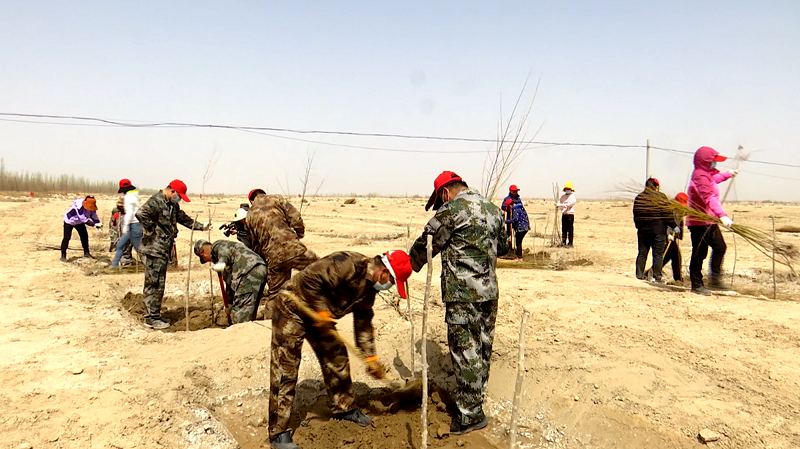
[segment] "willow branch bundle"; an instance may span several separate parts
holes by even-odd
[[[749,243],[761,253],[776,262],[786,266],[794,273],[793,262],[800,257],[800,251],[795,245],[779,241],[768,233],[753,227],[734,223],[729,230]],[[707,222],[721,224],[721,220],[698,210],[682,204],[655,191],[647,190],[641,196],[644,212],[655,217],[669,216],[672,214]]]

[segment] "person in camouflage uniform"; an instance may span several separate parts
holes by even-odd
[[[385,377],[386,367],[377,359],[372,321],[375,296],[379,290],[385,290],[396,284],[401,297],[406,298],[405,283],[412,271],[408,255],[402,251],[393,251],[371,258],[355,252],[336,252],[314,262],[293,277],[285,290],[279,295],[272,319],[272,329],[269,416],[269,434],[272,446],[278,449],[298,449],[292,440],[289,422],[294,400],[303,343],[306,338],[318,357],[334,418],[351,421],[367,427],[372,421],[355,406],[347,349],[330,331],[335,331],[335,320],[352,312],[356,343],[366,360],[368,374],[379,379]],[[308,316],[314,312],[316,317]]]
[[[267,271],[265,262],[261,257],[240,242],[224,240],[219,240],[213,243],[201,239],[195,243],[194,252],[200,258],[201,263],[214,262],[213,269],[222,276],[226,286],[226,296],[230,302],[232,323],[235,324],[255,320],[256,312],[258,308],[259,301],[265,287]]]
[[[502,214],[499,208],[484,198],[475,189],[470,189],[457,174],[445,171],[435,179],[433,192],[426,206],[426,211],[432,206],[437,212],[426,225],[422,235],[414,242],[409,254],[414,271],[419,271],[427,262],[427,235],[433,235],[433,255],[441,254],[442,267],[441,282],[442,298],[446,305],[445,320],[448,326],[448,343],[458,387],[453,396],[457,411],[451,425],[451,433],[457,435],[485,427],[489,423],[482,406],[489,374],[499,293],[496,275],[496,259],[510,251]]]
[[[167,328],[170,324],[161,317],[161,305],[165,288],[167,268],[174,241],[178,233],[177,222],[190,229],[201,230],[206,230],[210,227],[210,223],[201,223],[194,220],[181,210],[179,204],[181,200],[189,202],[186,185],[181,180],[173,180],[166,188],[150,197],[146,203],[137,211],[136,217],[144,230],[139,251],[142,256],[145,270],[145,278],[143,290],[143,300],[145,312],[145,326],[157,329]]]
[[[261,188],[251,191],[248,198],[253,203],[246,217],[246,229],[251,248],[266,261],[268,269],[267,281],[268,289],[266,296],[265,318],[270,317],[278,294],[291,277],[292,269],[302,270],[319,257],[300,242],[305,233],[305,227],[301,216],[297,209],[283,197],[278,195],[267,195]]]

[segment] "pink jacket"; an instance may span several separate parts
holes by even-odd
[[[700,147],[694,155],[694,168],[687,192],[689,197],[688,206],[711,216],[720,218],[727,215],[723,209],[719,200],[719,189],[717,184],[728,180],[731,176],[730,172],[721,173],[710,165],[719,153],[711,147]],[[715,224],[712,222],[702,221],[691,216],[686,216],[686,226],[706,225]]]

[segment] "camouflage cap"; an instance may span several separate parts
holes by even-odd
[[[211,243],[207,241],[202,239],[200,239],[195,242],[194,247],[194,252],[198,257],[202,251],[204,245],[209,244]]]

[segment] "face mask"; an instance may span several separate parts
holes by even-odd
[[[393,284],[390,280],[389,282],[382,284],[379,282],[375,282],[374,287],[377,291],[382,291],[389,290],[393,285]]]
[[[715,169],[717,165],[717,161],[712,161],[711,164],[711,168],[714,169]]]
[[[172,198],[170,201],[175,204],[178,204],[180,202],[181,198],[178,196],[179,197]]]

